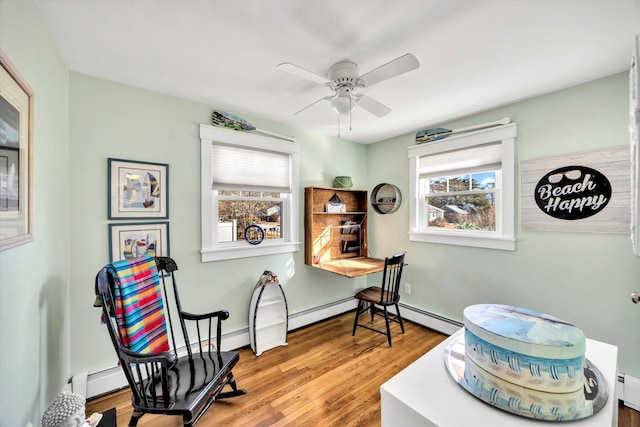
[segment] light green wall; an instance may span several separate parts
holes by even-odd
[[[42,413],[60,391],[70,375],[69,318],[69,237],[68,108],[68,73],[35,5],[30,1],[14,1],[0,0],[0,47],[23,76],[34,92],[34,168],[33,229],[35,238],[32,242],[0,252],[0,426],[23,426],[30,422],[38,426]]]
[[[353,280],[304,266],[302,253],[200,264],[199,124],[208,122],[212,107],[73,73],[68,73],[32,1],[0,0],[0,45],[35,91],[34,242],[0,252],[0,426],[24,426],[28,421],[37,425],[44,410],[72,374],[114,366],[115,357],[97,310],[92,307],[94,273],[108,261],[107,157],[168,163],[170,167],[171,254],[179,263],[184,307],[194,311],[226,308],[232,313],[225,332],[246,328],[249,298],[257,278],[265,268],[277,272],[283,282],[291,314],[352,295],[354,290],[379,279],[376,275]],[[378,181],[398,184],[406,199],[394,215],[370,215],[370,248],[378,257],[405,249],[408,253],[405,281],[413,285],[413,294],[402,298],[405,303],[460,321],[464,306],[481,302],[505,303],[543,310],[579,325],[590,337],[620,346],[619,371],[640,377],[640,339],[630,326],[639,324],[640,310],[629,302],[629,295],[640,283],[640,260],[633,258],[628,235],[520,231],[519,202],[516,211],[518,250],[508,252],[408,242],[407,163],[406,148],[414,144],[412,133],[367,147],[247,116],[248,120],[260,128],[297,137],[302,148],[300,197],[306,185],[330,185],[335,175],[352,175],[356,188],[371,190]],[[518,124],[517,161],[627,144],[627,74],[621,74],[447,124],[455,128],[509,116]],[[301,209],[300,234],[304,233]]]
[[[518,135],[516,141],[516,224],[517,250],[513,252],[414,242],[408,241],[409,220],[407,147],[415,144],[415,134],[404,135],[368,146],[369,188],[382,181],[396,184],[405,196],[401,208],[391,216],[371,215],[370,220],[370,245],[374,251],[384,248],[388,252],[407,250],[407,266],[402,281],[412,284],[412,294],[401,296],[404,303],[462,322],[463,307],[479,303],[498,303],[530,308],[551,314],[573,323],[583,329],[588,337],[619,346],[619,372],[640,377],[640,335],[633,328],[640,323],[640,308],[630,302],[630,294],[640,286],[640,259],[632,257],[630,234],[565,233],[521,230],[520,223],[519,161],[615,146],[628,146],[628,73],[617,75],[500,108],[443,125],[452,129],[509,117],[518,125]]]
[[[366,279],[352,280],[305,266],[302,250],[298,253],[207,263],[200,263],[200,152],[199,123],[209,123],[213,107],[135,88],[75,73],[70,73],[70,165],[72,176],[70,205],[72,229],[70,234],[72,267],[71,272],[71,364],[73,372],[94,371],[115,365],[116,359],[105,328],[99,321],[100,311],[92,307],[95,274],[108,260],[108,224],[132,221],[107,221],[107,157],[169,164],[170,253],[180,268],[178,276],[183,307],[193,312],[227,309],[231,315],[224,327],[225,333],[246,328],[248,324],[249,303],[255,283],[264,270],[271,270],[277,273],[287,296],[290,314],[353,295],[355,288],[364,286]],[[305,186],[331,186],[335,175],[352,175],[356,187],[363,188],[366,183],[366,146],[315,134],[265,121],[239,113],[256,127],[297,138],[301,148],[300,195],[302,201]],[[300,204],[300,239],[304,236],[303,220],[304,206]],[[91,342],[91,352],[87,351],[87,342]]]

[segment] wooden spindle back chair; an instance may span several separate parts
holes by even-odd
[[[405,254],[401,253],[385,258],[382,282],[380,286],[372,286],[358,292],[355,296],[358,302],[352,335],[355,336],[356,330],[358,326],[362,327],[387,336],[389,346],[392,346],[390,323],[395,322],[400,325],[402,333],[404,333],[404,324],[399,310],[398,303],[400,299],[400,285],[404,263]],[[371,320],[373,324],[374,315],[378,315],[384,317],[386,326],[385,330],[379,330],[367,324],[359,323],[359,319],[360,315],[370,310]],[[388,311],[389,306],[395,306],[395,315],[391,315]],[[376,307],[381,307],[382,313],[376,310]]]
[[[133,413],[128,426],[136,426],[140,418],[147,413],[183,416],[183,426],[193,426],[215,400],[247,394],[245,390],[238,389],[231,370],[240,359],[236,351],[221,351],[222,322],[229,317],[229,313],[223,310],[202,314],[194,314],[183,311],[176,282],[177,265],[173,259],[166,257],[148,257],[108,264],[96,277],[96,292],[101,303],[103,317],[123,371],[131,388]],[[176,341],[173,316],[177,316],[183,341]],[[195,321],[195,335],[191,342],[186,321]]]

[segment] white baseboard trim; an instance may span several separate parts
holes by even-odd
[[[289,314],[288,327],[289,331],[297,329],[329,318],[357,308],[357,301],[352,297],[340,300],[290,315]]]
[[[355,298],[347,298],[297,313],[290,315],[289,318],[288,329],[291,331],[354,309],[358,306]],[[102,370],[89,373],[86,384],[86,398],[93,398],[127,387],[128,384],[121,368],[116,365]],[[248,328],[243,329],[228,333],[223,335],[221,347],[225,351],[244,347],[250,344]],[[178,349],[179,354],[186,353],[185,347]]]
[[[72,377],[71,382],[72,392],[80,395],[86,398],[88,376],[88,372],[82,372],[77,374]]]
[[[624,391],[624,376],[619,374],[618,373],[617,380],[615,386],[615,396],[616,400],[624,400],[623,397]]]
[[[624,405],[640,412],[640,379],[634,377],[629,375],[618,375],[618,382],[617,387],[618,393],[617,397],[624,402]]]
[[[402,317],[413,322],[447,335],[451,335],[459,330],[464,325],[461,323],[456,321],[418,308],[401,303],[400,304]]]
[[[128,386],[126,378],[122,370],[119,366],[115,366],[99,371],[88,373],[87,389],[86,394],[87,399],[100,396],[123,388]]]
[[[84,373],[80,376],[80,384],[86,388],[86,398],[91,399],[129,386],[122,370],[119,366],[112,366],[99,371]],[[288,324],[289,332],[303,327],[355,309],[358,302],[353,298],[346,298],[337,301],[289,315]],[[460,329],[464,325],[454,320],[411,306],[400,303],[401,313],[405,319],[447,335],[451,335]],[[640,411],[640,380],[633,377],[619,375],[617,388],[617,397],[625,402],[625,405]],[[248,327],[222,335],[222,350],[230,350],[244,347],[250,345]],[[181,354],[186,352],[185,348],[181,348],[177,353]],[[78,378],[74,377],[77,383]]]

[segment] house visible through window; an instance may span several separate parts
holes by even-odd
[[[297,200],[299,148],[294,142],[260,135],[237,132],[201,125],[202,208],[202,261],[212,261],[295,251],[299,249],[297,220],[298,204]],[[258,240],[254,234],[256,229],[261,231]]]
[[[411,196],[410,201],[411,223],[410,240],[509,250],[515,250],[514,227],[514,151],[515,123],[420,145],[409,148]]]
[[[426,227],[434,227],[448,229],[496,231],[496,174],[501,171],[489,170],[491,171],[473,172],[460,175],[425,178],[421,179],[421,187],[425,193]]]
[[[246,229],[249,225],[258,224],[264,231],[264,239],[282,239],[281,216],[286,197],[281,197],[281,193],[232,190],[214,190],[214,196],[218,201],[218,222],[217,239],[219,243],[236,241],[244,239]]]

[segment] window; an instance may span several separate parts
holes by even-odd
[[[298,186],[299,146],[293,141],[255,134],[227,130],[201,124],[200,131],[201,141],[202,261],[205,262],[298,251],[300,244],[298,237]],[[262,231],[257,240],[252,240],[252,232],[258,229],[253,225],[258,225]]]
[[[500,174],[500,170],[486,170],[449,176],[425,177],[420,179],[421,191],[425,199],[425,218],[424,225],[428,228],[434,227],[439,228],[491,231],[496,231],[495,205],[496,201],[496,174]]]
[[[515,185],[514,168],[514,140],[517,132],[514,123],[415,146],[408,149],[410,168],[410,240],[508,250],[515,250],[514,225],[514,189]]]

